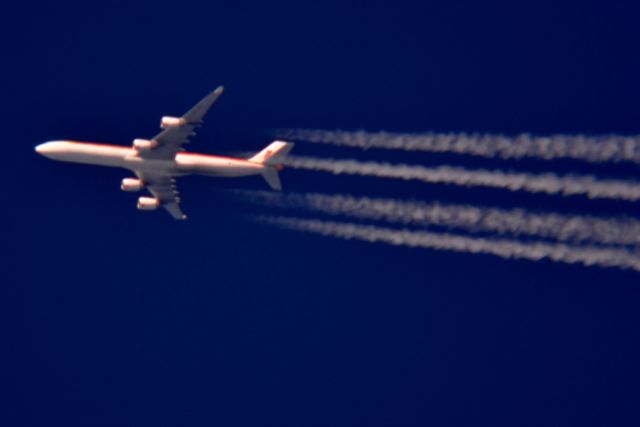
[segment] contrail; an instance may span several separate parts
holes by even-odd
[[[285,208],[295,208],[325,213],[331,215],[342,215],[365,220],[379,220],[407,225],[424,226],[437,226],[463,230],[470,232],[488,232],[502,235],[527,236],[580,244],[596,244],[640,247],[640,221],[629,218],[600,218],[594,216],[531,212],[523,209],[502,209],[480,206],[421,202],[382,198],[355,197],[348,195],[333,195],[314,193],[295,194],[290,193],[286,194],[263,191],[239,191],[235,193],[255,202]]]
[[[516,241],[469,237],[451,234],[391,229],[344,222],[336,222],[286,217],[257,217],[261,222],[288,229],[345,239],[355,239],[370,242],[381,242],[397,246],[418,247],[439,250],[492,255],[507,259],[522,259],[537,261],[544,259],[571,264],[581,264],[587,266],[615,267],[640,271],[640,258],[622,250],[587,247],[576,247],[564,244],[536,243],[525,243]]]
[[[295,168],[328,172],[335,174],[350,174],[409,180],[418,180],[423,182],[464,186],[480,186],[535,193],[557,194],[566,196],[575,195],[583,195],[591,198],[635,201],[640,200],[640,185],[633,181],[613,180],[599,180],[594,175],[572,176],[561,176],[551,173],[537,174],[506,172],[495,170],[471,170],[459,167],[443,166],[430,168],[421,166],[358,161],[354,160],[336,160],[338,159],[289,156],[285,161],[286,165]]]
[[[601,136],[569,135],[535,136],[524,134],[511,137],[503,135],[457,133],[425,133],[421,134],[354,131],[333,131],[309,129],[282,129],[276,132],[282,137],[310,142],[362,148],[375,148],[442,153],[453,153],[491,158],[514,159],[529,158],[550,159],[573,159],[592,163],[609,162],[627,162],[640,163],[640,137],[615,135]]]

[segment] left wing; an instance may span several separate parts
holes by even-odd
[[[161,132],[151,139],[156,143],[153,148],[139,152],[138,156],[146,159],[167,160],[173,160],[184,144],[189,142],[189,138],[195,135],[195,129],[201,126],[205,115],[213,104],[223,92],[223,86],[219,86],[181,117],[178,119],[179,123],[168,126]]]
[[[138,172],[137,175],[143,181],[150,192],[171,215],[174,218],[180,220],[184,220],[188,218],[182,211],[179,205],[180,201],[180,196],[176,186],[176,180],[172,176],[166,175],[157,175],[144,172]]]

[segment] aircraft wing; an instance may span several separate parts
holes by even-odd
[[[183,220],[187,218],[180,208],[180,200],[179,193],[176,186],[176,182],[175,178],[167,175],[157,175],[146,173],[137,173],[138,177],[145,183],[147,188],[151,194],[159,200],[161,204],[169,213],[174,219]]]
[[[140,157],[159,160],[173,160],[177,152],[181,151],[183,145],[189,142],[189,138],[196,135],[195,130],[202,125],[204,116],[222,93],[224,88],[220,86],[204,98],[181,117],[185,123],[181,125],[168,127],[151,139],[157,142],[157,146],[152,149],[139,153]]]

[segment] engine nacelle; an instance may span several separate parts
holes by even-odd
[[[154,140],[136,139],[133,142],[133,147],[138,151],[146,151],[150,150],[154,148],[158,145],[157,141]]]
[[[148,211],[155,210],[160,206],[160,202],[157,198],[151,197],[147,197],[141,196],[138,200],[137,205],[137,209],[142,210]]]
[[[139,191],[144,187],[144,183],[139,179],[133,178],[124,178],[122,181],[121,186],[121,190],[129,192],[135,192]]]
[[[186,122],[185,118],[180,118],[168,116],[164,116],[163,118],[162,116],[160,127],[164,129],[166,128],[183,126]]]

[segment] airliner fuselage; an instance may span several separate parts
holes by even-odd
[[[62,161],[123,168],[136,172],[151,172],[155,174],[165,174],[171,176],[180,176],[192,174],[196,174],[223,177],[237,177],[255,175],[261,175],[264,169],[270,166],[245,159],[181,152],[177,153],[173,160],[146,158],[139,156],[137,150],[131,147],[72,141],[51,141],[37,146],[36,151],[40,154],[51,159]]]

